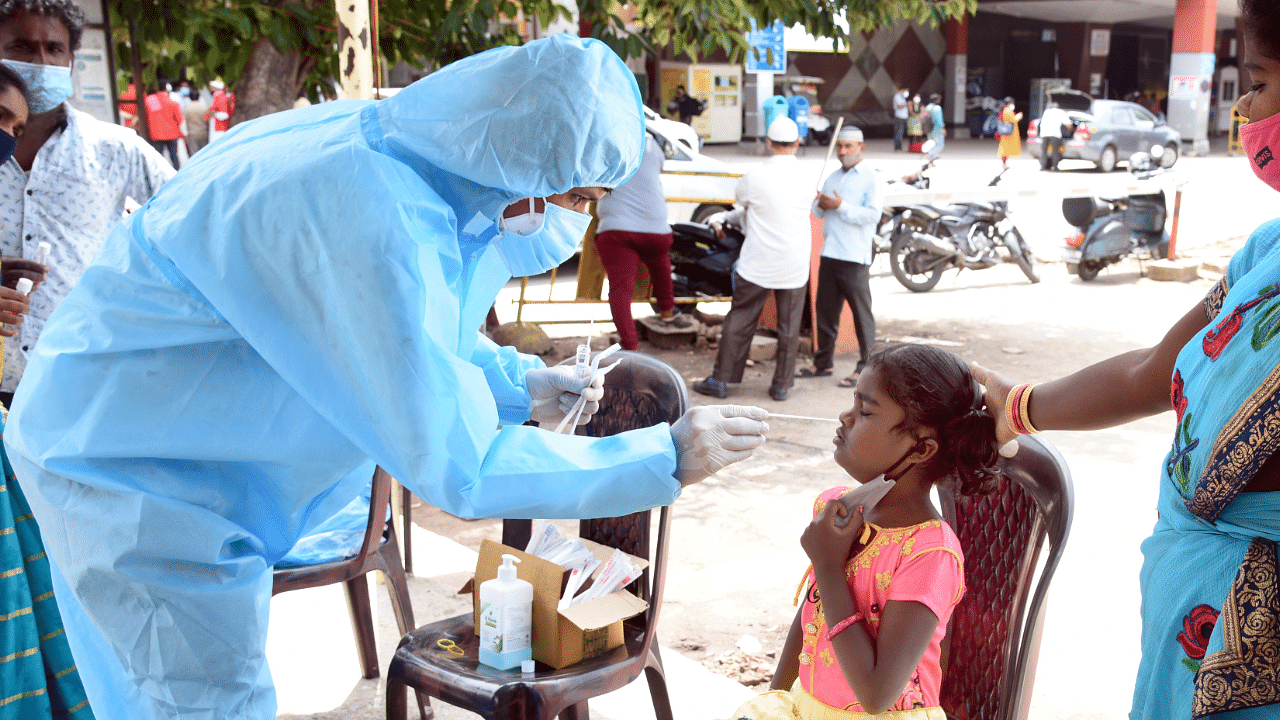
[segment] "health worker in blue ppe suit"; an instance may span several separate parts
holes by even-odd
[[[639,166],[645,130],[634,76],[611,50],[597,41],[561,36],[489,51],[447,66],[384,101],[337,102],[271,115],[240,125],[192,159],[160,192],[113,231],[95,262],[47,323],[18,388],[4,441],[45,538],[68,636],[96,717],[119,720],[274,718],[277,706],[264,651],[273,566],[306,533],[353,499],[379,464],[427,502],[462,517],[607,517],[671,503],[686,485],[750,454],[768,432],[763,409],[732,406],[696,407],[677,422],[600,439],[561,435],[522,422],[557,422],[580,393],[597,402],[602,392],[537,359],[494,344],[478,332],[498,291],[512,277],[544,272],[570,257],[588,224],[584,203],[623,183]]]

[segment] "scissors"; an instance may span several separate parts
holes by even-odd
[[[460,647],[451,639],[441,639],[437,641],[437,646],[449,654],[456,656],[461,656],[465,655],[465,651]]]

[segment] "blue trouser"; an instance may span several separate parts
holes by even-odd
[[[894,150],[898,151],[902,150],[905,133],[907,118],[894,118]]]
[[[931,134],[929,139],[934,141],[935,145],[928,153],[928,155],[931,160],[936,158],[941,152],[945,146],[945,134],[939,133],[935,134]]]

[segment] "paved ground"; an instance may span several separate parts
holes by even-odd
[[[844,477],[829,459],[833,424],[775,419],[768,443],[754,457],[685,492],[675,507],[673,558],[660,632],[680,720],[726,717],[751,690],[711,674],[703,666],[741,646],[760,648],[748,656],[767,668],[793,611],[790,600],[805,562],[798,541],[813,495]],[[1138,545],[1153,523],[1158,463],[1166,450],[1173,420],[1162,416],[1105,432],[1047,434],[1068,460],[1076,482],[1076,516],[1067,552],[1051,591],[1031,716],[1039,720],[1119,720],[1126,715],[1138,654]],[[1150,344],[1207,292],[1214,275],[1186,284],[1157,283],[1141,276],[1139,263],[1126,260],[1087,284],[1067,275],[1061,263],[1046,265],[1041,284],[1031,286],[1013,265],[949,275],[929,294],[910,294],[878,265],[872,281],[881,341],[929,341],[1025,381],[1045,380],[1120,351]],[[381,718],[380,683],[358,680],[341,593],[331,590],[280,596],[274,602],[271,660],[281,691],[281,718]],[[1187,180],[1180,247],[1210,267],[1219,267],[1248,230],[1269,217],[1270,191],[1250,177],[1242,159],[1219,156],[1180,159],[1178,176]],[[474,560],[471,549],[498,532],[493,521],[463,521],[423,507],[417,517],[424,530],[414,540],[420,576],[412,580],[418,622],[469,608],[467,598],[454,595]],[[1056,200],[1073,185],[1100,187],[1123,178],[1076,170],[1050,175],[1017,158],[1005,181],[1040,191],[1010,203],[1019,226],[1043,260],[1055,260],[1064,231]],[[772,364],[753,366],[729,399],[781,412],[833,418],[852,402],[829,378],[799,381],[788,401],[774,404],[766,395]],[[998,169],[993,142],[951,142],[934,184],[983,182]],[[643,691],[630,689],[591,706],[596,717],[630,720],[653,717]],[[691,381],[705,376],[713,360],[710,352],[654,351]],[[913,161],[873,142],[867,159],[894,173],[910,168]],[[378,588],[384,667],[396,640],[383,590]],[[556,307],[562,318],[608,317],[606,305]],[[710,152],[736,163],[756,161],[750,148],[711,148]],[[577,342],[586,325],[546,325],[548,333]],[[504,321],[514,317],[509,301],[519,293],[512,285],[497,306]],[[572,282],[561,279],[553,293],[558,299],[572,293]],[[819,170],[822,153],[811,147],[803,160]],[[529,293],[550,293],[545,278],[531,282]],[[852,368],[848,358],[837,361],[837,371]]]

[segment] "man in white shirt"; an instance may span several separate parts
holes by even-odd
[[[5,343],[0,399],[7,406],[47,317],[79,279],[108,234],[123,216],[126,196],[144,204],[176,171],[147,143],[132,130],[98,120],[69,106],[64,100],[71,95],[70,68],[83,31],[84,16],[74,0],[26,1],[0,5],[0,57],[27,81],[30,117],[12,158],[0,167],[0,256],[36,260],[41,242],[49,243],[48,274],[30,294],[31,310],[16,337]]]
[[[772,400],[784,401],[794,380],[799,333],[810,266],[810,205],[813,200],[812,175],[800,167],[795,156],[799,143],[798,127],[790,118],[779,117],[768,126],[767,144],[772,156],[738,181],[735,210],[714,214],[706,220],[722,238],[724,223],[742,226],[746,237],[735,269],[733,301],[725,319],[714,369],[710,377],[692,384],[695,392],[720,398],[727,397],[726,383],[741,383],[758,319],[771,292],[778,308],[776,365],[769,393]]]
[[[1063,152],[1065,142],[1063,134],[1063,126],[1070,123],[1070,119],[1066,112],[1059,107],[1057,103],[1050,102],[1042,115],[1038,124],[1038,135],[1042,142],[1041,165],[1041,170],[1056,171]]]
[[[903,151],[903,144],[906,126],[909,115],[908,106],[909,88],[903,87],[892,97],[892,107],[894,115],[894,152]]]

